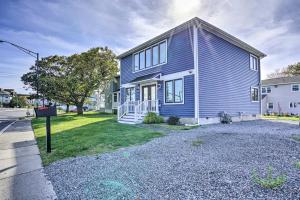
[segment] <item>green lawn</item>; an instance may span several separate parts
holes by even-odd
[[[132,145],[144,143],[152,139],[164,135],[160,132],[156,132],[151,129],[138,127],[134,125],[121,124],[117,123],[115,115],[103,114],[92,112],[82,115],[84,116],[78,116],[75,114],[65,114],[54,117],[51,118],[52,151],[50,154],[46,153],[45,124],[45,118],[33,119],[32,124],[41,154],[42,160],[44,165],[47,165],[55,161],[70,157],[100,153],[114,150],[123,147],[127,147]]]
[[[299,117],[295,116],[287,116],[289,117],[283,116],[265,116],[261,117],[264,119],[279,120],[286,120],[299,121]]]

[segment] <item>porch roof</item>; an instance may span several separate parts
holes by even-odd
[[[136,78],[131,81],[130,82],[130,83],[134,83],[143,82],[151,80],[156,80],[160,79],[158,78],[160,75],[160,73],[152,73],[154,74],[150,74],[142,76]]]

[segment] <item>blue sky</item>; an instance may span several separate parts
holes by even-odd
[[[188,0],[153,0],[149,1],[133,0],[90,0],[86,1],[72,0],[58,0],[46,1],[36,0],[10,1],[0,0],[0,40],[7,40],[39,52],[42,57],[56,54],[61,55],[69,55],[87,50],[92,47],[107,46],[114,50],[118,54],[179,24],[196,16],[214,25],[239,38],[267,54],[269,56],[262,60],[262,72],[263,78],[269,73],[275,70],[300,61],[299,49],[300,45],[300,1],[294,0],[267,0],[263,1],[257,0]],[[6,44],[0,44],[0,88],[14,88],[19,92],[26,93],[20,80],[21,75],[25,73],[34,62],[33,58]]]

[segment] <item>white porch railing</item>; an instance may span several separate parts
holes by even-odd
[[[142,116],[147,114],[149,112],[154,112],[159,113],[158,108],[158,100],[148,100],[144,101],[127,101],[122,104],[123,105],[118,106],[118,120],[119,120],[125,115],[129,114],[133,114],[135,118],[136,122],[137,121],[140,119],[142,119]]]

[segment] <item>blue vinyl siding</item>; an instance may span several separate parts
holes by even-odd
[[[160,115],[165,116],[169,116],[174,115],[172,116],[186,117],[193,118],[194,116],[194,75],[184,76],[184,104],[164,104],[164,96],[165,88],[164,83],[165,82],[161,81],[158,83],[162,86],[158,91],[159,104],[161,105],[160,110]]]
[[[200,117],[216,117],[220,111],[225,111],[233,116],[237,116],[240,111],[246,114],[260,114],[260,103],[255,103],[251,102],[250,93],[250,87],[259,85],[260,76],[258,71],[254,71],[250,69],[250,54],[246,51],[212,34],[204,30],[198,31],[199,57],[199,87],[200,91],[199,96]]]
[[[193,36],[191,34],[188,29],[171,36],[167,39],[168,50],[167,51],[167,63],[159,66],[147,69],[133,73],[133,57],[134,56],[130,55],[121,59],[121,84],[125,84],[138,77],[143,76],[149,74],[161,72],[163,76],[164,75],[170,74],[194,68],[193,57],[192,44],[193,44],[192,40]]]

